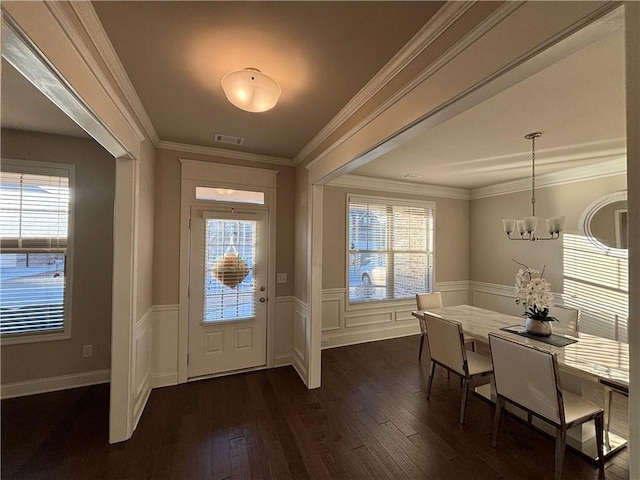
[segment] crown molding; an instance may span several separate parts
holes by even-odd
[[[562,185],[587,180],[617,175],[626,174],[626,155],[623,154],[615,159],[593,164],[540,175],[536,175],[536,188]],[[531,190],[531,178],[526,178],[517,180],[470,190],[470,199],[473,200]]]
[[[474,0],[467,2],[446,2],[436,13],[412,38],[347,104],[294,158],[295,165],[299,164],[319,146],[344,123],[391,81],[408,65],[476,3]]]
[[[146,135],[140,134],[143,138],[149,138],[155,146],[159,143],[160,139],[143,105],[99,19],[95,10],[90,2],[70,2],[68,2],[98,52],[102,61],[104,62],[133,113],[135,118],[131,117],[128,110],[118,95],[112,87],[109,81],[90,54],[82,56],[90,58],[91,67],[93,72],[108,92],[111,98],[136,129],[140,133],[138,125],[142,126]],[[88,50],[83,47],[83,53]],[[54,4],[57,2],[48,2]]]
[[[412,194],[416,195],[465,200],[469,200],[470,198],[468,190],[460,188],[449,187],[386,179],[346,174],[328,183],[327,186],[332,186],[380,191],[393,193]]]
[[[89,39],[95,44],[95,41],[83,21],[76,8],[80,5],[87,4],[89,9],[93,10],[89,2],[46,2],[47,7],[58,22],[86,64],[114,105],[125,120],[140,142],[144,141],[147,137],[140,127],[138,123],[114,88],[112,82],[108,79],[93,53],[88,47],[82,34],[84,32],[79,32],[76,23],[70,18],[69,13],[65,7],[66,4],[72,9]]]
[[[410,92],[437,72],[516,10],[522,6],[522,2],[506,2],[492,13],[454,45],[402,88],[380,105],[370,114],[364,118],[356,125],[334,142],[319,155],[306,165],[307,170],[348,140],[391,107]],[[405,132],[415,125],[408,125],[401,130]],[[447,103],[453,103],[458,99],[456,98]],[[414,124],[419,123],[422,119],[418,119]],[[304,158],[296,159],[300,163]],[[426,113],[423,119],[431,114]],[[377,151],[374,158],[379,155]]]
[[[211,147],[202,146],[165,141],[159,141],[156,148],[187,153],[220,157],[229,159],[286,166],[294,167],[293,160],[282,157],[275,157],[222,149]]]

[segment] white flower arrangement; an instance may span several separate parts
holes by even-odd
[[[551,291],[551,285],[547,280],[542,278],[544,270],[540,271],[531,269],[523,264],[516,262],[524,267],[518,270],[515,277],[515,284],[516,304],[525,306],[525,311],[524,315],[530,318],[541,321],[557,321],[554,317],[548,316],[554,297]]]

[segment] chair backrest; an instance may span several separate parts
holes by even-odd
[[[554,333],[574,335],[578,332],[579,318],[579,309],[555,305],[549,309],[549,316],[556,318],[559,321],[551,323]]]
[[[416,301],[418,310],[427,310],[431,308],[440,308],[443,306],[440,292],[435,292],[429,293],[416,294]]]
[[[466,351],[464,346],[464,342],[462,328],[460,323],[447,320],[435,317],[429,315],[425,315],[429,348],[431,359],[463,375],[469,374],[466,368]]]
[[[562,405],[562,395],[558,384],[557,361],[554,354],[534,347],[525,345],[493,334],[489,334],[489,341],[494,374],[496,393],[510,401],[519,405],[558,425],[564,421],[564,411]]]

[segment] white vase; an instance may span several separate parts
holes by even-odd
[[[552,326],[550,321],[545,321],[527,318],[525,324],[525,328],[527,332],[533,335],[544,337],[550,336],[553,332],[552,331]]]

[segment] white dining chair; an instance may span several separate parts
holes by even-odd
[[[492,447],[496,447],[502,412],[507,401],[517,406],[554,427],[556,431],[555,462],[555,479],[559,480],[561,476],[566,443],[567,429],[594,419],[599,464],[602,470],[604,466],[603,445],[603,409],[579,396],[561,389],[556,354],[489,333],[491,360],[493,365],[496,400],[492,440]]]
[[[460,424],[464,423],[466,407],[469,390],[478,386],[490,383],[492,372],[490,359],[465,348],[464,338],[461,324],[459,323],[431,316],[425,315],[428,343],[431,361],[427,390],[427,399],[429,398],[435,372],[436,364],[461,377],[462,383],[462,395],[460,413]]]
[[[441,293],[439,292],[434,292],[432,293],[428,293],[416,294],[416,302],[418,310],[427,310],[435,308],[439,308],[443,307]],[[424,342],[427,333],[426,328],[426,324],[423,318],[419,318],[419,322],[421,331],[419,354],[418,358],[420,361],[422,354]]]
[[[558,322],[553,322],[552,325],[553,332],[558,334],[565,335],[576,336],[579,328],[580,311],[577,309],[558,305],[554,305],[549,310],[549,316],[556,318]]]
[[[442,297],[440,292],[428,293],[416,294],[416,299],[417,309],[422,311],[437,308],[442,308],[443,306]],[[418,359],[421,359],[425,338],[427,334],[425,321],[420,317],[419,321],[421,332],[419,351]],[[476,351],[476,345],[474,340],[469,339],[465,341],[465,345],[469,346],[472,351]]]

